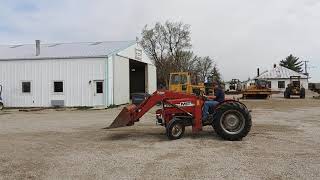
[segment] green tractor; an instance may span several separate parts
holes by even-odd
[[[291,76],[290,79],[290,83],[285,90],[284,94],[284,98],[290,99],[293,96],[298,96],[302,99],[305,99],[306,90],[305,89],[301,84],[301,80],[300,82],[301,77],[299,76]]]

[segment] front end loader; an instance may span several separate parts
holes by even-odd
[[[186,126],[192,126],[192,132],[196,133],[203,130],[203,126],[211,125],[219,136],[226,140],[232,140],[230,141],[240,140],[245,137],[249,133],[252,124],[250,112],[244,104],[238,101],[232,100],[227,100],[221,103],[214,108],[210,110],[209,121],[202,122],[202,111],[203,105],[206,99],[202,96],[198,96],[190,94],[168,91],[162,90],[164,91],[157,91],[147,98],[144,102],[139,105],[135,105],[131,104],[123,109],[113,122],[107,129],[110,129],[134,125],[134,123],[138,122],[140,118],[154,106],[160,102],[161,102],[163,108],[156,110],[156,115],[157,123],[165,127],[167,137],[172,140],[181,138],[183,136]]]

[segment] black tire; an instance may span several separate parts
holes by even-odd
[[[167,124],[166,129],[166,134],[168,138],[168,139],[173,140],[179,139],[184,135],[185,129],[185,125],[182,120],[174,118]]]
[[[0,111],[3,110],[4,106],[2,102],[0,102]]]
[[[300,93],[300,97],[301,99],[305,99],[305,97],[306,91],[305,93],[305,88],[301,88]]]
[[[214,115],[213,127],[216,133],[222,138],[226,140],[235,141],[242,140],[242,138],[246,137],[250,131],[251,130],[252,122],[250,113],[248,109],[243,104],[236,102],[230,102],[222,104],[216,109],[215,117]],[[233,120],[235,124],[235,130],[228,129],[225,124],[227,123],[226,121],[230,121],[230,117],[232,122]],[[228,119],[226,118],[229,117]]]
[[[290,96],[290,91],[287,87],[284,93],[284,98],[289,99],[290,99],[291,94]]]

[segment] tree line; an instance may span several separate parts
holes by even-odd
[[[145,50],[147,54],[151,57],[154,62],[157,69],[157,78],[158,84],[165,85],[168,87],[169,79],[169,74],[172,72],[190,72],[195,78],[195,83],[208,81],[208,79],[217,81],[221,81],[221,75],[219,69],[217,65],[214,61],[212,57],[206,56],[204,57],[196,55],[192,50],[190,25],[186,24],[182,22],[175,22],[167,21],[164,23],[157,22],[152,28],[146,25],[142,31],[142,38],[140,42],[142,46]]]
[[[195,54],[192,50],[190,25],[182,22],[175,22],[167,21],[163,23],[158,22],[153,26],[146,25],[142,30],[140,43],[146,52],[153,61],[157,69],[157,83],[168,87],[169,79],[170,72],[190,72],[195,78],[195,83],[208,81],[222,81],[220,72],[216,62],[209,56],[200,56]],[[280,65],[297,72],[302,73],[303,71],[303,62],[298,59],[300,58],[291,55],[280,61]]]

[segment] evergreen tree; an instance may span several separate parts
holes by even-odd
[[[302,69],[303,63],[302,61],[299,61],[299,58],[294,56],[291,54],[283,60],[281,60],[280,65],[281,66],[282,66],[297,72],[299,73],[303,72],[303,67]]]

